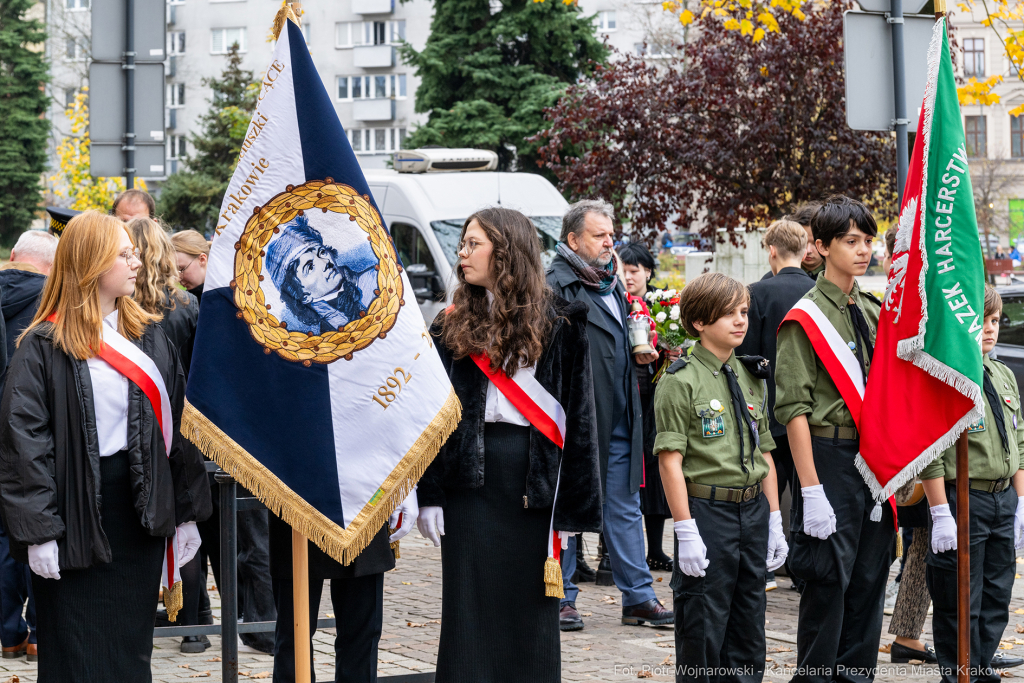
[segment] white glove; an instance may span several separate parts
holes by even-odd
[[[183,567],[194,558],[200,547],[201,543],[201,539],[196,522],[187,522],[177,527],[177,544],[178,566]]]
[[[389,528],[397,529],[389,538],[389,542],[394,542],[399,540],[408,534],[419,515],[419,510],[417,498],[416,488],[414,487],[407,497],[392,514],[389,520]]]
[[[1014,523],[1015,535],[1015,549],[1019,549],[1024,548],[1024,496],[1019,496],[1016,510]]]
[[[770,512],[769,521],[769,529],[767,559],[767,567],[768,571],[774,571],[784,564],[788,555],[788,545],[785,538],[783,529],[781,511],[777,511]]]
[[[706,559],[707,549],[701,537],[694,519],[675,521],[673,526],[675,534],[678,540],[678,560],[681,571],[685,574],[692,577],[703,577],[710,562]]]
[[[440,547],[441,544],[440,537],[444,535],[444,524],[443,509],[438,506],[427,506],[419,509],[419,513],[417,521],[417,527],[422,535],[433,542],[435,547]]]
[[[930,512],[933,524],[932,528],[931,543],[932,551],[936,554],[957,549],[957,528],[955,520],[952,516],[948,504],[944,504],[930,507]],[[1021,506],[1018,502],[1018,511]],[[1018,522],[1015,518],[1015,527]]]
[[[560,540],[560,546],[562,550],[566,550],[568,546],[569,539],[578,534],[575,532],[556,531],[557,536]]]
[[[60,579],[58,555],[58,548],[56,540],[52,540],[40,545],[29,545],[28,550],[29,566],[32,571],[43,578],[56,580]]]
[[[808,535],[823,540],[836,531],[836,518],[833,510],[824,492],[823,486],[819,484],[815,486],[802,487],[801,491],[803,499],[803,532]]]

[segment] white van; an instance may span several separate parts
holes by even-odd
[[[432,171],[408,173],[391,170],[365,170],[365,177],[375,200],[394,239],[401,261],[405,266],[424,317],[429,323],[450,301],[450,294],[456,281],[457,247],[462,226],[467,216],[484,207],[500,206],[519,210],[531,218],[538,229],[545,266],[551,261],[561,230],[561,218],[569,204],[551,183],[537,174],[482,171]]]

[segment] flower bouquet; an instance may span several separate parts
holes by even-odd
[[[677,289],[668,289],[664,290],[654,290],[647,293],[645,297],[651,314],[655,322],[659,346],[670,351],[682,348],[685,342],[690,338],[680,324],[679,295]]]

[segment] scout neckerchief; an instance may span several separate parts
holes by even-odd
[[[102,324],[103,343],[96,355],[140,388],[151,404],[157,422],[160,427],[167,457],[169,458],[172,440],[173,419],[169,397],[164,380],[153,360],[140,349],[107,324]],[[176,615],[183,605],[182,587],[177,558],[177,541],[176,532],[166,542],[166,548],[162,564],[161,584],[164,588],[164,602],[170,622],[176,621]],[[51,322],[57,321],[55,312],[46,319]]]
[[[538,431],[552,441],[560,450],[564,447],[565,427],[566,420],[564,411],[557,399],[553,396],[529,373],[521,371],[511,378],[501,369],[492,369],[490,359],[486,354],[479,353],[469,356],[502,394]],[[549,525],[548,554],[544,569],[545,595],[551,597],[564,598],[559,559],[561,544],[554,530],[554,514],[560,481],[561,459],[560,460],[552,507],[552,517]]]
[[[801,298],[787,314],[780,325],[790,321],[798,323],[806,334],[816,354],[822,362],[840,393],[855,423],[859,427],[865,387],[865,382],[862,357],[858,357],[817,305],[811,299]],[[869,331],[858,328],[858,323],[864,321],[854,318],[855,336],[864,337],[860,346],[870,354],[866,342],[870,344]],[[870,515],[871,521],[881,521],[881,504],[877,501]],[[894,523],[898,526],[895,500],[890,496],[889,501],[893,511]]]
[[[1002,412],[1002,405],[992,381],[989,368],[986,367],[984,372],[983,387],[989,406],[992,412],[999,436],[1000,436],[1004,452],[1009,453],[1008,437],[1005,422],[1004,416]]]

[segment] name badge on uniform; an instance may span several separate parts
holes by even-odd
[[[970,424],[967,429],[968,433],[973,433],[984,432],[986,429],[984,417]],[[1016,418],[1014,415],[1014,422],[1016,422]]]

